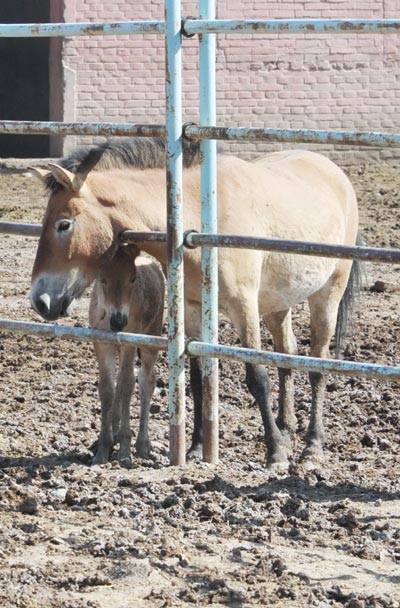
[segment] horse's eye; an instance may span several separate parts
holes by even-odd
[[[61,220],[57,223],[56,228],[57,232],[64,232],[69,230],[72,224],[72,221],[67,219],[62,219],[64,220]]]
[[[131,283],[134,283],[136,280],[136,275],[131,278]]]

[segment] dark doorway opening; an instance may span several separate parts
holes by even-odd
[[[49,60],[50,38],[1,38],[0,43],[0,120],[32,120],[45,121],[49,120],[50,111],[49,106]],[[0,23],[50,23],[50,0],[0,0]],[[49,157],[49,136],[7,135],[0,134],[0,157]]]

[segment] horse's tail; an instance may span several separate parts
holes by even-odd
[[[335,356],[338,360],[341,355],[342,345],[347,332],[348,323],[353,313],[355,301],[361,290],[364,272],[363,265],[360,261],[354,260],[352,266],[347,285],[339,305],[335,334]],[[360,246],[364,245],[364,240],[361,234],[357,233],[356,245]]]

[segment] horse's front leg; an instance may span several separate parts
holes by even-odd
[[[118,455],[118,460],[126,466],[130,466],[131,462],[131,441],[132,433],[130,427],[130,404],[135,385],[134,364],[134,358],[136,353],[136,349],[132,347],[120,347],[119,371],[117,381],[114,402],[114,425],[120,417],[120,421],[118,433],[118,440],[120,445]]]
[[[102,464],[107,463],[114,441],[112,422],[113,413],[115,366],[115,347],[94,342],[94,346],[99,368],[99,379],[98,390],[101,403],[101,426],[96,453],[92,461],[93,464]]]
[[[266,455],[267,467],[271,469],[288,470],[288,457],[286,443],[275,421],[271,406],[269,377],[265,368],[261,365],[246,363],[246,382],[248,389],[258,404],[263,422],[267,452]],[[251,299],[251,294],[243,293],[240,299],[232,300],[231,315],[244,347],[261,349],[260,329],[257,299],[255,295]]]
[[[151,443],[149,437],[149,424],[150,404],[155,389],[156,381],[154,365],[158,355],[157,351],[141,349],[141,366],[138,377],[140,401],[140,416],[139,429],[135,445],[137,455],[142,458],[149,458],[151,451]]]

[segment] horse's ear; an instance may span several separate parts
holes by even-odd
[[[80,190],[83,184],[82,180],[78,176],[61,166],[56,164],[48,164],[50,171],[57,183],[66,189],[72,192],[77,194]]]
[[[50,171],[39,168],[33,167],[28,167],[28,171],[34,176],[40,180],[41,182],[46,183],[47,178],[50,174]]]

